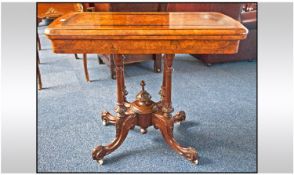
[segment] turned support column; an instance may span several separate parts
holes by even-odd
[[[128,93],[128,91],[126,89],[125,82],[124,67],[124,62],[125,56],[121,55],[122,63],[122,67],[123,69],[122,74],[122,78],[121,82],[122,80],[123,89],[124,103],[128,103],[126,97]]]
[[[165,75],[163,72],[163,76],[161,88],[159,93],[161,98],[160,102],[160,106],[162,106],[162,105],[164,94],[165,89],[164,91],[165,87]],[[166,64],[162,65],[164,66],[163,69],[164,72],[166,70],[166,66],[165,68]],[[163,58],[165,59],[165,54]],[[165,64],[165,61],[164,62]]]
[[[173,66],[172,68],[173,60],[175,55],[173,54],[165,54],[164,57],[164,65],[163,78],[162,93],[161,91],[162,97],[162,110],[165,116],[170,116],[170,115],[173,111],[173,109],[171,99],[172,81],[172,76]]]
[[[121,54],[114,54],[114,60],[116,72],[116,77],[117,89],[116,94],[117,92],[117,105],[115,109],[115,113],[116,112],[118,117],[122,117],[124,116],[126,111],[126,107],[124,106],[125,100],[125,91],[124,74],[124,68],[123,59]]]

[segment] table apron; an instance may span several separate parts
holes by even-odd
[[[74,39],[70,40],[66,39],[52,39],[53,49],[54,53],[86,53],[113,54],[163,54],[161,53],[169,54],[182,53],[189,54],[233,54],[238,52],[239,40],[112,40]]]

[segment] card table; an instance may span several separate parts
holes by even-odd
[[[129,130],[138,125],[141,129],[141,133],[146,134],[148,126],[154,126],[155,129],[159,129],[168,145],[178,153],[193,163],[198,164],[199,158],[196,149],[189,147],[183,147],[173,138],[173,130],[174,124],[185,120],[186,116],[183,110],[172,115],[174,110],[172,106],[172,74],[173,70],[172,66],[175,54],[233,54],[238,52],[239,41],[246,38],[248,31],[241,23],[221,13],[209,12],[121,12],[75,13],[77,12],[63,15],[49,25],[45,32],[47,36],[51,41],[54,53],[114,54],[113,58],[116,66],[117,102],[115,109],[116,115],[112,115],[108,112],[102,112],[102,118],[103,124],[115,124],[116,128],[116,137],[110,144],[97,146],[92,152],[92,158],[102,165],[104,157],[114,151],[120,146],[127,136]],[[145,82],[141,81],[142,90],[137,94],[136,99],[132,102],[128,102],[124,74],[123,54],[164,54],[164,64],[163,79],[160,91],[161,100],[157,102],[151,101],[151,96],[145,89]]]

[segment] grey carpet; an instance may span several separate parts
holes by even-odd
[[[99,166],[91,157],[91,150],[99,144],[107,144],[115,137],[115,128],[111,126],[103,126],[100,117],[100,113],[105,110],[113,112],[115,104],[115,81],[110,78],[109,68],[105,65],[99,65],[96,55],[89,55],[89,72],[92,82],[87,83],[84,76],[82,60],[76,60],[73,54],[53,54],[49,40],[43,35],[45,27],[38,27],[43,48],[40,52],[40,68],[44,89],[38,92],[38,172],[256,172],[256,62],[243,62],[219,64],[208,67],[189,55],[177,55],[174,63],[173,86],[173,104],[175,111],[184,110],[187,115],[186,121],[179,125],[175,126],[174,135],[177,141],[184,146],[191,146],[197,148],[200,156],[200,164],[195,166],[173,151],[164,141],[159,131],[150,126],[146,135],[141,135],[138,128],[130,132],[127,138],[119,149],[107,156],[103,166]],[[146,62],[125,66],[126,86],[129,93],[127,97],[131,102],[140,89],[140,81],[145,80],[147,90],[155,101],[159,100],[158,92],[161,84],[162,74],[152,73],[153,62]]]

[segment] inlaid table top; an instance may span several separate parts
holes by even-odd
[[[80,12],[66,14],[56,19],[53,23],[49,25],[45,32],[49,38],[53,41],[53,50],[58,53],[72,53],[77,52],[84,53],[118,53],[122,54],[153,53],[151,54],[160,53],[233,53],[237,52],[239,40],[246,38],[248,31],[241,23],[231,18],[220,13],[210,12]],[[70,48],[66,47],[71,44]],[[65,41],[67,45],[63,44]]]

